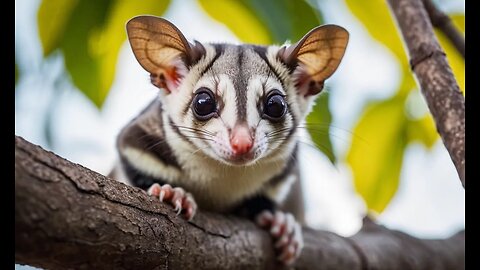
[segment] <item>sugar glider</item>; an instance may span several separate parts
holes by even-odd
[[[111,175],[134,186],[142,188],[161,201],[172,205],[176,211],[188,220],[193,218],[198,208],[223,213],[231,213],[247,217],[269,232],[273,238],[278,260],[285,264],[292,264],[301,252],[303,241],[300,224],[304,221],[303,202],[299,178],[297,148],[298,142],[297,129],[311,109],[315,99],[322,90],[326,79],[330,77],[337,68],[345,52],[349,37],[345,29],[336,25],[325,25],[314,28],[295,44],[263,46],[249,44],[237,45],[220,43],[204,44],[197,41],[189,42],[177,27],[165,19],[152,16],[139,16],[129,20],[126,26],[129,41],[134,54],[139,63],[150,75],[151,83],[159,89],[159,95],[137,116],[122,129],[117,139],[117,146],[120,159],[119,165]]]

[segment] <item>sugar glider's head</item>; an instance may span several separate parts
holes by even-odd
[[[294,45],[274,46],[212,44],[190,43],[173,24],[164,19],[152,16],[141,16],[131,19],[127,24],[128,38],[136,58],[142,67],[150,73],[152,83],[160,89],[160,97],[168,117],[168,127],[177,135],[179,140],[187,142],[193,150],[199,152],[210,158],[232,165],[249,165],[261,160],[285,158],[286,149],[291,149],[296,140],[295,131],[311,108],[314,99],[323,89],[324,81],[334,73],[343,57],[349,37],[348,33],[344,28],[334,25],[326,25],[315,28]]]

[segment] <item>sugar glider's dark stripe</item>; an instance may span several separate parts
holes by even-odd
[[[244,61],[243,63],[245,47],[243,46],[237,46],[237,66],[235,70],[239,72],[233,77],[233,82],[236,92],[237,117],[238,121],[242,122],[246,121],[247,115],[246,109],[247,105],[247,84],[244,71],[243,73],[243,67]]]
[[[146,131],[138,126],[133,126],[129,131],[125,138],[128,142],[128,146],[136,148],[152,155],[166,165],[172,166],[178,169],[181,168],[177,160],[174,155],[172,150],[166,141],[164,136],[161,137],[156,135],[151,134]]]
[[[143,173],[132,166],[125,158],[121,157],[121,163],[125,173],[127,176],[131,184],[144,190],[147,190],[152,184],[157,183],[161,185],[167,184],[168,182],[160,178],[154,177],[149,176]]]
[[[278,72],[269,61],[267,57],[267,47],[262,46],[258,46],[254,45],[253,47],[252,45],[254,52],[255,52],[261,57],[268,66],[271,71],[272,71],[276,78],[281,84],[284,89],[285,89],[285,85],[283,80],[281,76],[280,76]]]
[[[284,86],[284,82],[278,71],[269,61],[267,57],[267,47],[255,45],[253,47],[255,52],[263,59],[274,73],[279,81],[281,82],[282,86],[283,88]],[[281,62],[285,65],[283,67],[287,69],[290,74],[293,72],[298,65],[298,64],[295,60],[294,62],[289,64]]]
[[[210,44],[214,47],[215,51],[215,55],[213,58],[205,68],[199,73],[201,78],[207,71],[209,71],[212,67],[213,65],[216,61],[224,52],[224,44]]]
[[[137,124],[133,124],[128,127],[128,131],[122,133],[121,142],[125,145],[139,149],[147,153],[152,155],[166,165],[176,167],[174,168],[180,169],[181,168],[169,144],[166,142],[163,130],[162,112],[161,105],[153,101],[147,108],[142,111],[141,115],[145,114],[149,110],[154,109],[158,109],[158,113],[158,117],[155,118],[160,131],[160,135],[159,133],[147,130],[147,129],[152,127]],[[137,121],[138,117],[132,121]],[[122,145],[118,146],[122,150]],[[154,106],[158,106],[158,108],[152,107]]]
[[[259,194],[245,200],[236,207],[234,209],[232,212],[234,214],[242,217],[246,217],[252,220],[260,213],[265,210],[268,210],[272,212],[277,208],[276,204],[270,199],[263,195]]]
[[[269,180],[266,185],[269,186],[274,186],[286,180],[288,176],[292,174],[295,170],[297,165],[297,161],[298,143],[297,143],[294,148],[283,170],[277,175],[276,175]]]

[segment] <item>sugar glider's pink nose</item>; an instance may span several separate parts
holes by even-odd
[[[232,130],[231,134],[230,143],[233,151],[235,155],[242,155],[248,152],[249,152],[253,145],[253,139],[250,133],[248,126],[244,124],[237,124]]]

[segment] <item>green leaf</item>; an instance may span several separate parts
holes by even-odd
[[[406,127],[406,134],[408,143],[413,142],[419,142],[426,146],[428,150],[431,149],[439,137],[432,116],[429,114],[424,117],[420,119],[416,120],[407,120]]]
[[[330,125],[332,121],[332,117],[329,108],[329,93],[325,91],[317,97],[316,103],[313,108],[311,113],[307,117],[306,121],[308,130],[311,135],[312,139],[315,144],[329,159],[333,165],[337,161],[335,156],[333,150],[332,144],[330,138]]]
[[[46,1],[42,1],[38,11],[38,30],[43,49],[44,56],[50,55],[55,49],[59,47],[59,42],[61,41],[72,12],[78,4],[79,0],[50,0]]]
[[[309,31],[322,23],[322,17],[319,11],[315,9],[309,4],[302,0],[297,1],[283,0],[249,0],[243,1],[263,22],[267,26],[273,37],[273,41],[277,43],[282,43],[289,40],[293,43],[299,40]]]
[[[66,67],[71,76],[74,85],[78,88],[95,104],[100,107],[106,95],[105,94],[109,89],[101,89],[101,81],[109,78],[103,78],[98,61],[92,52],[92,45],[90,41],[92,33],[99,31],[105,22],[108,10],[111,8],[112,1],[80,1],[73,11],[60,41],[59,46],[63,53]]]
[[[118,56],[121,46],[126,40],[126,36],[125,25],[128,20],[135,16],[142,14],[151,14],[159,16],[165,12],[170,2],[165,0],[161,1],[149,0],[144,0],[140,1],[115,1],[111,9],[108,14],[108,18],[102,28],[91,33],[89,42],[91,53],[97,62],[101,76],[98,100],[98,104],[101,104],[108,93],[114,78],[116,65]]]
[[[120,47],[126,39],[125,24],[131,18],[140,14],[146,14],[161,15],[166,9],[171,1],[131,1],[111,0],[109,1],[79,1],[67,15],[58,16],[67,18],[62,20],[53,20],[55,24],[44,29],[57,29],[55,34],[43,36],[48,38],[42,39],[42,44],[47,52],[59,48],[63,53],[66,67],[71,76],[74,85],[78,88],[97,106],[101,107],[111,87],[115,73],[115,68]],[[39,25],[48,25],[43,20],[48,20],[48,14],[40,16],[39,10]],[[60,27],[55,23],[66,23]],[[48,4],[43,0],[42,6]]]
[[[395,193],[398,187],[400,174],[404,152],[407,143],[405,134],[406,122],[404,111],[404,104],[405,100],[404,96],[397,95],[390,99],[385,101],[379,101],[369,104],[354,129],[355,136],[352,137],[352,143],[346,158],[352,170],[354,179],[354,184],[357,191],[364,199],[369,209],[379,213],[383,211]]]
[[[241,40],[246,43],[263,44],[270,44],[272,41],[272,37],[267,28],[263,23],[249,8],[243,1],[229,0],[218,1],[210,0],[198,0],[202,8],[214,19],[224,24]]]
[[[448,14],[448,15],[451,19],[452,20],[454,25],[461,31],[464,33],[465,31],[465,14],[459,13],[454,13],[452,14]]]
[[[295,42],[310,30],[322,23],[322,17],[320,13],[306,2],[302,0],[297,1],[281,0],[243,0],[239,1],[233,0],[216,1],[212,0],[198,0],[202,8],[213,18],[229,27],[236,36],[244,42],[265,45],[269,45],[273,43],[282,43],[288,40]]]

